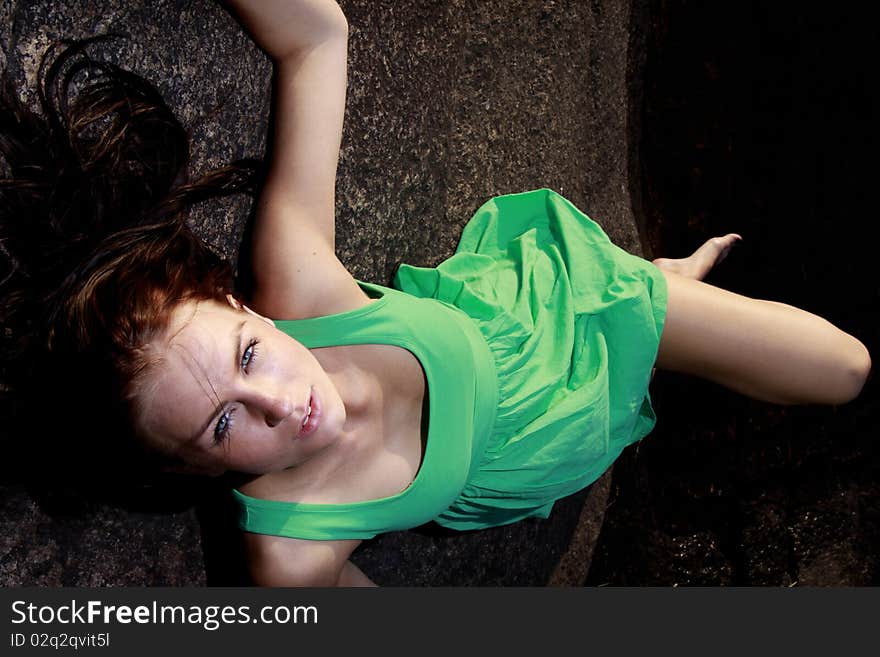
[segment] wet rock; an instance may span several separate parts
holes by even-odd
[[[867,543],[864,538],[866,528],[861,516],[859,498],[863,495],[853,487],[839,489],[818,504],[811,504],[797,512],[791,526],[793,553],[797,566],[797,585],[802,586],[855,586],[867,582],[877,567],[876,543]]]
[[[747,296],[787,303],[815,312],[863,341],[878,362],[876,247],[863,219],[875,213],[868,190],[874,187],[876,123],[870,100],[876,91],[875,42],[867,9],[859,12],[803,3],[795,20],[783,4],[748,5],[649,0],[636,4],[645,15],[644,102],[637,161],[642,166],[641,189],[633,193],[650,255],[684,256],[710,236],[736,231],[745,238],[706,281]],[[752,400],[701,381],[658,371],[652,393],[659,420],[653,433],[616,462],[611,500],[589,580],[605,584],[668,584],[669,572],[655,573],[631,556],[642,553],[675,572],[689,571],[693,584],[718,584],[718,571],[711,567],[704,582],[691,561],[696,554],[715,560],[714,549],[677,549],[676,536],[712,541],[733,569],[733,585],[876,586],[880,578],[878,567],[878,431],[877,376],[871,375],[859,399],[841,406],[780,406]]]
[[[751,517],[746,520],[740,548],[742,556],[743,577],[751,584],[765,586],[790,586],[796,581],[789,572],[792,561],[792,542],[787,520],[787,514],[782,504],[765,503],[755,508]]]
[[[732,584],[733,579],[733,569],[732,565],[720,547],[718,540],[713,534],[706,532],[700,532],[672,538],[672,555],[674,586],[700,585],[717,586]]]

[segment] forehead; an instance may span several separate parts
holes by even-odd
[[[211,299],[209,300],[187,301],[179,304],[172,312],[167,329],[162,338],[155,346],[165,356],[178,351],[182,348],[187,349],[194,347],[203,351],[209,351],[220,343],[228,341],[244,322],[242,314],[227,304]]]
[[[247,320],[245,315],[227,304],[214,300],[201,300],[182,303],[174,311],[163,339],[154,346],[164,364],[159,375],[176,383],[181,374],[189,374],[182,380],[192,379],[213,381],[222,377],[236,352],[236,343]]]
[[[176,442],[196,436],[201,422],[214,411],[224,379],[233,368],[235,352],[235,337],[245,320],[240,312],[220,302],[211,300],[183,302],[175,308],[164,336],[151,346],[157,365],[145,374],[139,397],[143,430],[149,437]]]

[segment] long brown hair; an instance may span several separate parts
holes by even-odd
[[[233,271],[229,263],[207,248],[186,223],[188,210],[195,203],[230,194],[255,192],[261,167],[254,161],[239,161],[188,183],[189,137],[155,88],[144,79],[107,62],[93,60],[86,51],[95,39],[54,44],[44,55],[37,78],[41,115],[23,106],[4,74],[0,94],[0,321],[2,328],[2,385],[27,400],[26,425],[54,447],[63,448],[68,438],[64,424],[84,409],[99,409],[87,445],[77,444],[77,453],[88,452],[91,464],[109,451],[132,446],[119,434],[131,425],[133,385],[148,364],[145,347],[164,330],[175,304],[188,299],[220,298],[232,289]]]

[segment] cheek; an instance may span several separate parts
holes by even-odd
[[[289,454],[292,444],[291,440],[279,433],[275,433],[262,422],[255,419],[253,425],[242,430],[237,435],[233,432],[230,444],[230,452],[228,456],[231,460],[250,465],[251,467],[264,472],[269,468],[277,466],[279,460]]]
[[[283,340],[275,347],[281,355],[279,360],[293,371],[315,368],[321,368],[315,356],[309,349],[299,342],[282,334]]]

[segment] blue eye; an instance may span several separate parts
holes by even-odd
[[[218,419],[214,429],[214,443],[218,444],[229,439],[233,422],[233,415],[236,408],[230,408],[222,413]],[[251,339],[243,352],[240,359],[240,366],[246,372],[249,370],[257,356],[257,346],[259,341],[256,339]]]
[[[252,339],[248,344],[242,355],[240,362],[242,368],[247,371],[256,357],[258,340]]]
[[[233,416],[235,410],[234,408],[223,412],[218,420],[214,430],[214,439],[215,445],[229,439]]]

